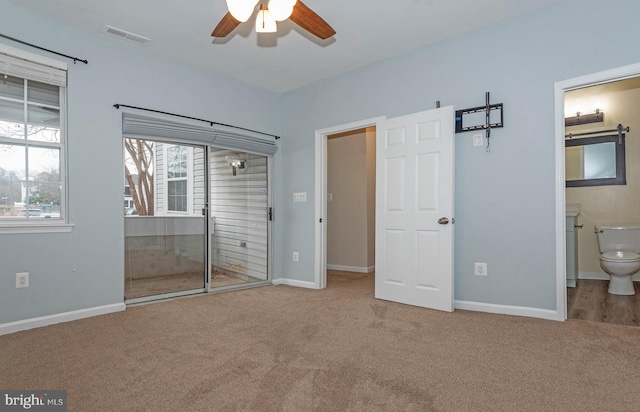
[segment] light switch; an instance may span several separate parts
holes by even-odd
[[[333,195],[332,193],[328,193],[327,196],[327,201],[332,201],[333,199]]]
[[[297,193],[293,193],[293,202],[306,202],[307,200],[307,193],[305,192],[295,192]]]

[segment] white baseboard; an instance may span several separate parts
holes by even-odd
[[[371,273],[375,271],[375,266],[365,267],[355,267],[351,266],[335,265],[327,264],[327,270],[345,271],[349,272],[364,273]]]
[[[3,335],[31,329],[86,318],[125,310],[127,306],[123,303],[118,303],[73,311],[40,317],[0,324],[0,336]]]
[[[549,320],[562,321],[566,320],[560,318],[558,312],[554,310],[550,310],[535,308],[493,304],[477,302],[463,301],[455,300],[454,303],[454,308],[457,309],[474,311],[510,315],[529,317],[544,319]]]
[[[283,278],[279,278],[281,279],[275,279],[271,282],[274,286],[283,285],[306,288],[311,289],[318,289],[318,288],[314,282],[310,282],[291,279]]]
[[[580,279],[595,280],[608,280],[610,279],[609,275],[603,272],[584,272],[580,271],[578,275],[579,280]],[[635,275],[632,278],[633,281],[640,281],[640,273]]]

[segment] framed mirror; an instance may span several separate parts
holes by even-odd
[[[565,141],[565,167],[566,187],[576,187],[610,185],[626,185],[625,148],[625,134],[619,134],[596,137],[571,139]]]

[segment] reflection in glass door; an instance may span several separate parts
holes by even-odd
[[[268,180],[268,160],[266,156],[257,155],[229,150],[210,148],[210,199],[209,206],[212,226],[211,249],[211,288],[225,289],[268,281],[269,207]]]
[[[125,268],[125,300],[140,299],[146,297],[167,295],[172,296],[204,291],[206,278],[206,238],[207,228],[204,216],[206,193],[205,147],[165,143],[139,139],[124,138],[124,160]]]

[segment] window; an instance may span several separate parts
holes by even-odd
[[[172,211],[187,212],[188,200],[188,160],[189,156],[187,147],[183,146],[167,146],[167,181],[168,197],[167,201],[168,211]]]
[[[66,81],[66,71],[50,65],[67,66],[36,56],[3,46],[0,51],[0,224],[25,223],[48,223],[65,220],[65,188],[64,113],[64,101]],[[34,56],[35,61],[29,60],[30,56]]]

